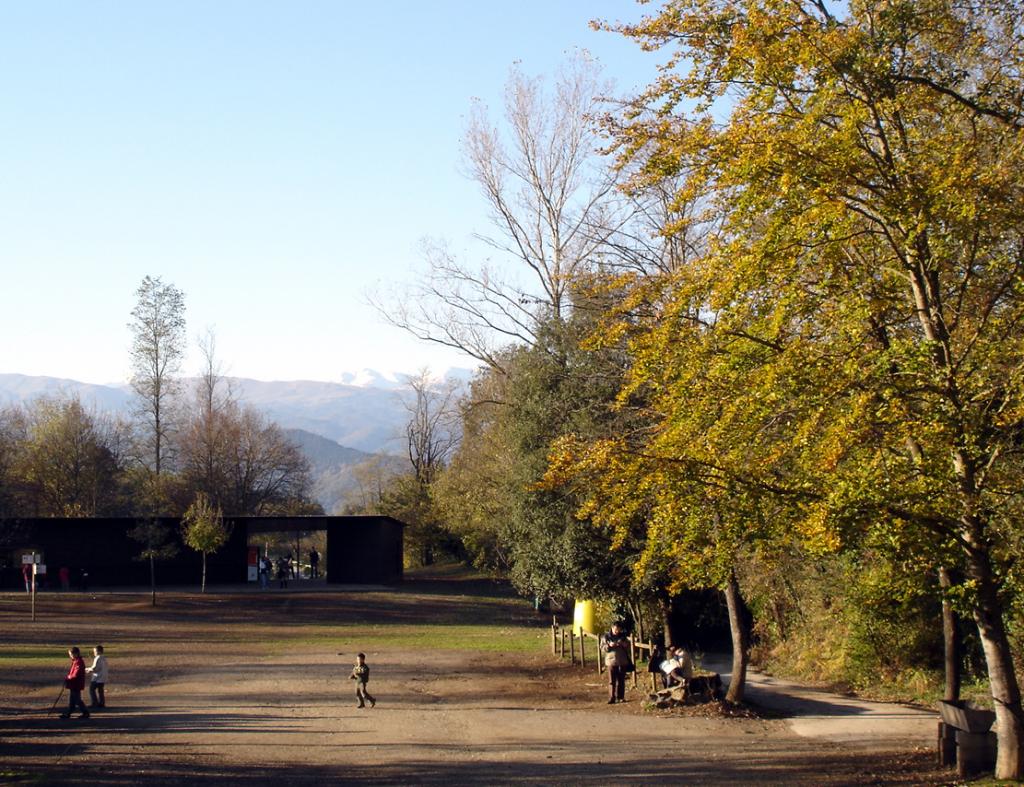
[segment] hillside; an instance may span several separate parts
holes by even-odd
[[[398,440],[407,416],[399,389],[314,381],[282,381],[268,382],[242,378],[225,378],[239,400],[259,409],[284,428],[301,429],[364,452],[396,452],[402,450]],[[83,403],[99,411],[125,413],[130,409],[132,397],[131,389],[125,384],[97,385],[61,378],[15,374],[0,374],[0,405],[26,402],[41,395],[77,394]]]
[[[400,439],[407,414],[402,402],[400,389],[382,375],[365,371],[360,381],[376,381],[388,387],[307,381],[267,382],[241,378],[227,378],[236,398],[262,411],[278,423],[300,448],[310,463],[313,480],[313,495],[329,514],[335,512],[358,486],[352,469],[377,455],[400,453],[403,447]],[[101,412],[127,414],[131,409],[132,393],[127,385],[96,385],[63,378],[0,373],[0,406],[24,403],[41,396],[77,395],[85,405]],[[404,469],[404,461],[400,456],[384,460],[398,470]]]
[[[288,438],[298,445],[310,463],[313,480],[313,496],[328,514],[338,513],[343,506],[354,498],[359,486],[355,471],[358,466],[381,456],[343,446],[331,440],[301,429],[284,429]],[[401,471],[407,462],[400,457],[385,456],[383,462],[397,472]]]

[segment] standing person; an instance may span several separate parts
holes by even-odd
[[[70,591],[70,569],[66,566],[61,566],[58,573],[62,592],[63,591]]]
[[[356,681],[356,696],[359,708],[364,708],[366,699],[370,702],[371,708],[375,707],[376,701],[368,692],[367,687],[370,671],[368,666],[365,662],[365,653],[358,653],[355,665],[349,678]]]
[[[624,702],[626,669],[630,662],[629,649],[629,642],[620,623],[616,622],[612,625],[611,630],[602,637],[601,649],[605,654],[605,664],[608,670],[609,682],[609,694],[608,705],[617,702]]]
[[[85,670],[91,677],[89,689],[90,697],[90,708],[105,708],[105,685],[108,675],[108,668],[103,646],[98,644],[94,649],[94,660],[92,665]]]
[[[285,557],[279,557],[277,564],[277,578],[279,582],[279,589],[288,588],[288,574],[289,564]]]
[[[65,685],[69,692],[69,706],[67,711],[61,715],[61,719],[69,719],[76,708],[81,710],[80,718],[84,719],[89,718],[90,714],[81,697],[81,693],[84,688],[86,668],[78,647],[74,646],[67,651],[72,664],[65,679]]]
[[[319,577],[319,568],[318,570],[320,556],[315,547],[311,549],[309,557],[310,563],[310,571],[311,579],[315,579]]]
[[[33,579],[32,572],[32,568],[30,564],[22,563],[22,570],[23,578],[24,580],[25,590],[28,594],[32,592],[32,583]]]
[[[258,557],[258,574],[259,586],[261,590],[266,590],[269,585],[269,575],[271,568],[269,559],[265,554]]]

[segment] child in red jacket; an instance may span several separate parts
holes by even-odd
[[[65,679],[65,685],[68,689],[70,697],[68,710],[61,715],[61,719],[69,719],[76,707],[81,710],[80,719],[89,718],[90,714],[82,700],[81,693],[84,689],[86,668],[78,647],[76,646],[69,649],[68,654],[71,659],[71,664],[68,674]]]

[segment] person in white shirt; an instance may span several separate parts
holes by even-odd
[[[103,653],[104,649],[102,645],[96,645],[94,649],[94,660],[92,665],[85,670],[91,677],[89,689],[92,708],[105,708],[105,685],[108,675],[108,667],[106,658]]]
[[[693,676],[693,663],[690,655],[684,648],[679,648],[674,651],[668,650],[669,656],[660,665],[666,687],[682,684]]]

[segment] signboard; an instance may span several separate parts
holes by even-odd
[[[23,554],[21,560],[22,564],[26,564],[41,563],[42,556],[37,554]]]
[[[247,565],[247,580],[250,582],[256,582],[258,578],[258,547],[252,546],[248,546]]]
[[[35,564],[35,572],[37,575],[42,574],[46,574],[46,564]]]

